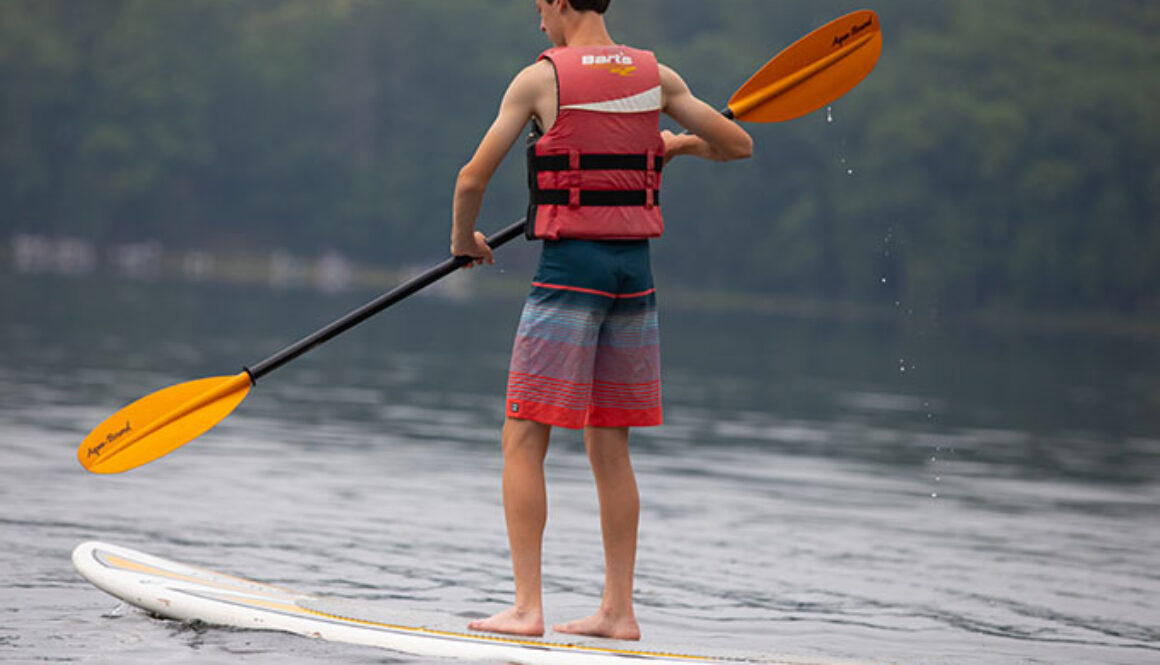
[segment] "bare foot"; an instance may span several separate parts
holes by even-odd
[[[641,632],[638,624],[633,615],[621,616],[614,616],[602,610],[592,616],[563,624],[554,625],[553,630],[560,633],[574,634],[625,640],[640,640]]]
[[[527,636],[542,636],[544,632],[543,617],[541,611],[521,611],[514,607],[488,618],[470,622],[468,628],[476,631],[511,634]]]

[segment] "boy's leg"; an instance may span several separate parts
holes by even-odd
[[[633,585],[639,515],[639,494],[628,450],[628,428],[587,427],[585,431],[585,442],[596,482],[600,508],[606,567],[605,587],[600,608],[595,614],[584,619],[553,626],[559,632],[590,635],[623,639],[640,639],[640,630],[633,610]]]
[[[543,635],[543,619],[541,581],[541,562],[542,540],[546,521],[547,505],[543,465],[550,437],[550,426],[533,421],[507,418],[503,430],[502,442],[504,459],[503,476],[503,501],[514,574],[516,597],[512,607],[487,619],[471,622],[468,627],[475,630],[526,635]]]

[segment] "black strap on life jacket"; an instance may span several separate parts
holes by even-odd
[[[579,190],[577,206],[645,206],[650,204],[647,190]],[[531,205],[572,205],[571,190],[565,189],[541,190],[532,191],[530,198]],[[660,205],[660,189],[654,189],[651,205]]]
[[[579,170],[648,170],[647,155],[641,154],[596,154],[579,154]],[[535,167],[537,171],[564,171],[570,169],[570,159],[568,154],[538,155],[531,154],[530,158],[536,161]],[[654,158],[653,170],[658,172],[662,170],[664,162],[662,154]]]

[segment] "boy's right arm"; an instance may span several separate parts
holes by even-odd
[[[660,67],[663,104],[663,111],[690,133],[682,134],[663,132],[666,147],[665,154],[666,162],[676,155],[691,155],[715,161],[727,161],[746,158],[752,154],[753,142],[748,133],[737,123],[726,118],[719,112],[692,94],[687,85],[675,71],[663,65]]]

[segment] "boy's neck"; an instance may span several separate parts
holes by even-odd
[[[606,28],[603,16],[592,11],[574,13],[574,21],[565,28],[564,42],[563,46],[577,47],[586,46],[610,46],[615,44]]]

